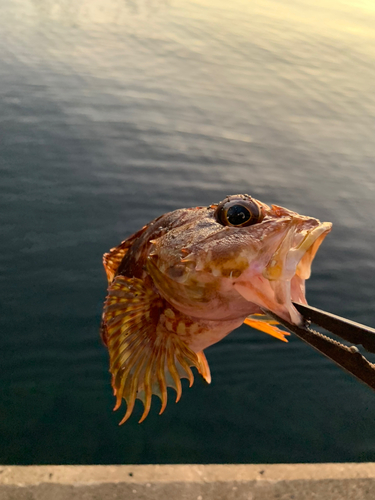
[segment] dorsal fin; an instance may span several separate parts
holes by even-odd
[[[147,227],[145,225],[142,229],[130,236],[119,245],[113,248],[107,253],[103,254],[103,263],[106,273],[109,285],[112,282],[117,270],[123,259],[130,247],[139,236],[141,236]]]
[[[127,403],[127,411],[120,424],[124,423],[130,416],[133,410],[136,397],[144,402],[144,411],[140,421],[144,420],[149,413],[152,394],[159,396],[162,402],[160,413],[164,412],[167,402],[167,386],[173,387],[177,391],[176,403],[180,398],[182,390],[180,378],[188,378],[191,386],[195,380],[190,367],[194,365],[209,383],[210,379],[209,367],[203,352],[196,354],[185,344],[177,334],[167,331],[159,322],[160,315],[164,308],[164,301],[151,288],[146,288],[141,279],[117,276],[109,287],[103,315],[107,330],[106,340],[110,358],[110,371],[112,375],[112,384],[116,398],[115,410],[120,406],[123,397]]]

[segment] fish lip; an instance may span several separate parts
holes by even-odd
[[[288,230],[281,243],[272,256],[262,273],[264,277],[271,281],[282,280],[282,281],[291,280],[296,274],[304,279],[308,279],[311,274],[311,264],[320,246],[324,239],[331,230],[332,224],[328,222],[321,223],[317,221],[318,224],[310,229],[303,229],[303,222],[300,228],[293,219]],[[299,241],[294,245],[294,240],[299,237]]]
[[[270,310],[287,321],[299,326],[303,324],[303,318],[293,305],[292,301],[306,303],[305,292],[305,280],[309,278],[311,269],[311,264],[320,245],[331,229],[332,224],[325,222],[321,223],[315,219],[306,218],[301,221],[292,219],[286,232],[280,244],[265,267],[256,280],[244,281],[240,279],[234,285],[235,289],[247,300],[257,305],[263,310]]]
[[[324,239],[331,230],[332,224],[327,222],[318,223],[318,225],[309,230],[302,240],[297,246],[290,248],[286,255],[284,266],[281,275],[278,280],[278,284],[274,283],[275,296],[277,299],[278,293],[278,289],[282,290],[282,296],[286,298],[285,305],[287,313],[294,324],[300,325],[304,322],[301,314],[297,311],[292,302],[294,301],[307,303],[305,296],[305,280],[310,278],[311,272],[311,264],[320,246]],[[270,279],[271,288],[273,284]],[[285,282],[285,284],[280,283]]]
[[[320,246],[325,238],[332,229],[332,223],[324,222],[318,226],[311,231],[305,238],[301,244],[301,248],[305,250],[305,252],[302,256],[297,265],[295,274],[299,276],[303,279],[309,279],[311,274],[311,265],[314,258]]]

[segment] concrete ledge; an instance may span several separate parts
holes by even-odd
[[[80,499],[91,500],[140,500],[266,500],[343,500],[375,500],[375,463],[349,464],[221,465],[174,465],[118,466],[0,466],[0,500],[76,500]]]

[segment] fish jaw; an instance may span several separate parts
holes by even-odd
[[[263,272],[263,276],[269,280],[291,280],[296,274],[303,279],[308,279],[311,274],[311,264],[319,247],[326,235],[330,232],[332,225],[331,223],[324,222],[309,230],[304,230],[298,231],[298,223],[293,220],[285,237]]]
[[[240,279],[234,282],[233,286],[238,293],[249,302],[257,304],[261,309],[273,312],[288,321],[298,325],[303,323],[302,317],[291,302],[306,303],[305,292],[305,280],[309,278],[311,273],[311,265],[319,247],[331,229],[332,224],[327,222],[321,223],[315,219],[300,220],[292,218],[287,232],[281,243],[261,273],[253,274],[250,265],[248,271],[243,274]]]

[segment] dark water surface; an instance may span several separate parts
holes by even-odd
[[[107,355],[99,340],[98,328],[106,284],[101,255],[154,217],[175,208],[209,204],[227,195],[245,191],[268,203],[276,203],[335,224],[319,252],[308,288],[308,302],[364,323],[375,326],[375,228],[375,5],[373,1],[279,0],[167,0],[2,0],[0,8],[0,371],[0,463],[30,464],[55,463],[306,462],[375,460],[375,394],[293,337],[287,345],[244,326],[206,352],[214,380],[209,387],[198,376],[192,389],[183,384],[183,397],[177,405],[171,403],[160,417],[156,400],[148,419],[140,426],[141,403],[126,426],[117,427],[125,408],[114,414]]]

